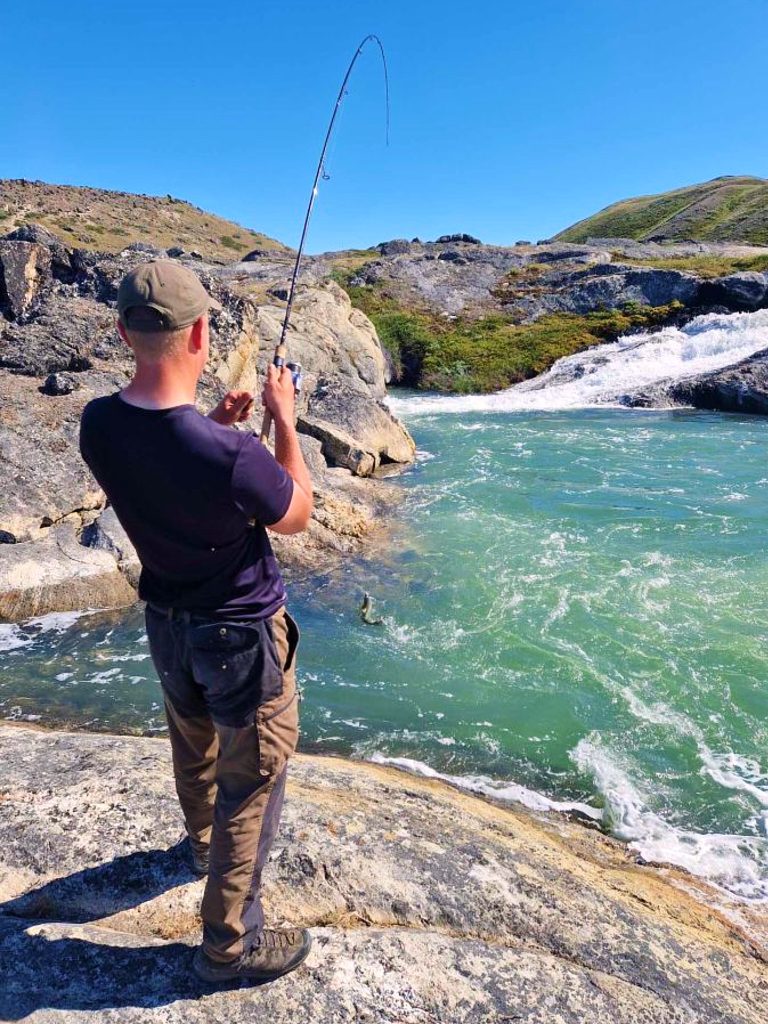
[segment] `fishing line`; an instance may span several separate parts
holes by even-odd
[[[285,340],[289,325],[306,238],[321,178],[328,180],[329,176],[326,170],[326,158],[342,102],[348,91],[347,86],[356,63],[365,46],[370,42],[377,45],[381,55],[384,76],[386,124],[386,144],[389,145],[390,114],[389,78],[386,57],[383,45],[377,35],[370,34],[361,41],[348,66],[337,95],[332,115],[329,122],[318,162],[306,211],[298,249],[293,269],[285,314],[279,341],[276,347],[273,362],[279,370],[286,365],[287,348]],[[261,429],[260,438],[263,444],[268,443],[272,422],[272,416],[269,410],[265,410]],[[301,385],[301,367],[293,363],[290,367],[294,376],[294,385],[298,391]]]

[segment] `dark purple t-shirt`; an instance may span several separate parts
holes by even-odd
[[[293,494],[293,480],[255,436],[220,425],[200,413],[192,404],[161,410],[148,410],[132,406],[116,394],[88,402],[81,419],[80,447],[83,457],[107,496],[142,561],[139,597],[162,607],[173,607],[237,621],[262,619],[275,613],[286,602],[283,583],[265,528],[285,516]]]

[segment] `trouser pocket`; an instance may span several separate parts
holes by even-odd
[[[285,704],[265,714],[262,708],[257,714],[257,725],[259,744],[259,761],[260,773],[263,777],[275,775],[281,771],[289,757],[294,753],[297,745],[299,732],[298,725],[298,702],[295,686],[292,695],[286,697]]]
[[[209,713],[215,722],[232,727],[241,727],[254,722],[254,709],[280,699],[284,691],[282,660],[272,641],[272,637],[266,623],[260,622],[251,625],[243,625],[227,623],[211,623],[198,626],[191,630],[188,637],[192,669],[197,682],[204,694]]]
[[[265,776],[277,774],[296,749],[299,733],[299,721],[296,679],[296,655],[300,634],[296,622],[284,608],[271,618],[270,627],[278,660],[282,668],[282,691],[279,696],[261,705],[257,710],[256,719],[259,743],[260,775]]]

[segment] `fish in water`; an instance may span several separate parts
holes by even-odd
[[[367,591],[364,595],[360,610],[360,615],[363,622],[367,624],[377,626],[383,624],[383,618],[373,618],[372,613],[373,602]]]

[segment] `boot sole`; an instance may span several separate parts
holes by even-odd
[[[296,960],[278,971],[266,972],[249,972],[229,968],[225,965],[213,970],[204,963],[199,963],[197,953],[193,961],[193,969],[200,979],[211,984],[241,980],[246,980],[258,983],[265,983],[270,982],[294,970],[306,960],[312,948],[312,938],[309,934],[307,943]]]

